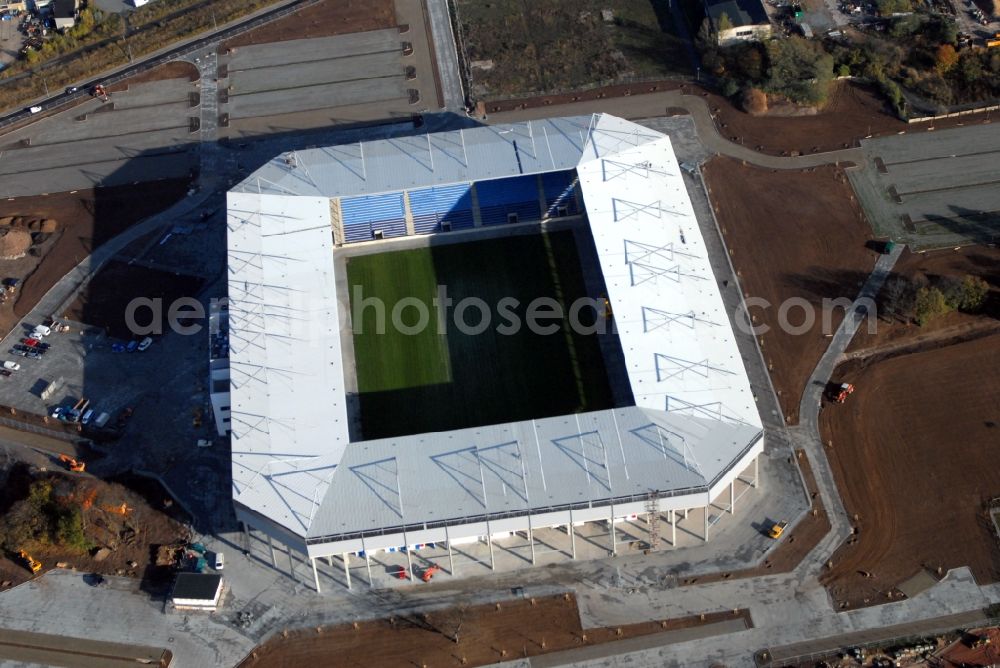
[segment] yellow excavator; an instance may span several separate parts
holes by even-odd
[[[39,573],[43,565],[24,550],[19,550],[19,556],[33,574]]]
[[[781,521],[776,523],[771,526],[768,532],[769,537],[776,540],[780,538],[783,534],[788,525],[787,521]]]

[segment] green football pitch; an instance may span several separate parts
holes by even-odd
[[[363,437],[370,439],[463,428],[612,407],[611,392],[596,335],[572,331],[564,321],[554,334],[534,333],[525,325],[513,333],[502,327],[511,320],[500,305],[502,299],[516,299],[519,306],[509,309],[524,322],[529,302],[539,297],[554,298],[566,311],[575,298],[585,296],[584,281],[572,232],[556,232],[426,248],[350,258],[346,264],[352,304],[355,353]],[[480,333],[459,330],[455,308],[464,298],[479,298],[489,305],[491,324]],[[433,302],[441,285],[454,302],[442,320]],[[463,315],[467,326],[483,322],[479,308],[468,308]],[[362,299],[378,299],[384,304],[383,317],[371,304],[360,311]],[[427,326],[419,328],[421,316],[417,301],[425,306]],[[392,311],[396,304],[407,304],[398,308],[398,327],[393,327]],[[589,308],[581,319],[592,323],[597,316]]]

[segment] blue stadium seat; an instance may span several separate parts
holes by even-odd
[[[345,243],[373,240],[376,231],[381,231],[384,237],[406,236],[405,214],[402,193],[398,193],[345,198],[341,198],[341,211]]]
[[[534,174],[516,177],[477,182],[476,187],[482,223],[486,225],[507,224],[510,214],[517,214],[519,222],[540,220],[541,216],[537,178]]]
[[[471,185],[466,183],[447,186],[419,189],[409,191],[410,208],[413,218],[415,233],[422,234],[440,232],[444,223],[448,223],[452,230],[472,228],[474,223],[472,208]]]

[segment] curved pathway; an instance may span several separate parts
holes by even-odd
[[[787,157],[765,155],[745,146],[733,142],[720,134],[709,106],[704,97],[685,94],[679,90],[665,92],[634,95],[628,97],[584,101],[551,107],[532,108],[489,115],[488,123],[507,123],[557,116],[568,116],[595,113],[607,113],[632,119],[664,116],[668,108],[683,109],[692,117],[700,141],[711,152],[742,160],[759,167],[775,169],[801,169],[839,163],[863,164],[864,156],[860,147],[827,152]]]

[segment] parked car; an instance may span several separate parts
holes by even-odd
[[[197,439],[197,447],[203,448],[207,447],[211,447],[213,443],[211,439]]]
[[[83,414],[81,418],[81,423],[86,426],[91,420],[94,417],[95,413],[94,409],[87,409]]]
[[[51,330],[48,326],[42,325],[37,325],[31,335],[32,338],[40,339],[51,334]]]
[[[79,87],[75,86],[71,86],[66,88],[66,94],[72,94],[78,91]]]
[[[112,344],[111,349],[112,353],[123,353],[126,349],[125,345],[116,342]]]
[[[15,371],[20,369],[20,364],[10,361],[3,361],[3,368],[9,370],[13,370]]]
[[[38,351],[32,350],[23,354],[25,357],[31,359],[39,359],[42,357],[42,353]]]
[[[214,560],[213,567],[216,571],[220,571],[224,569],[224,554],[220,552],[215,552],[214,556]]]
[[[148,336],[138,343],[137,350],[141,352],[147,350],[151,346],[153,342],[152,338]]]
[[[136,351],[138,344],[139,343],[133,340],[128,343],[126,347],[127,352],[131,353]]]
[[[35,105],[37,106],[32,106],[28,108],[29,113],[31,114],[35,114],[39,113],[44,109],[40,106]]]
[[[0,376],[9,376],[13,373],[9,370],[5,369],[0,369]]]

